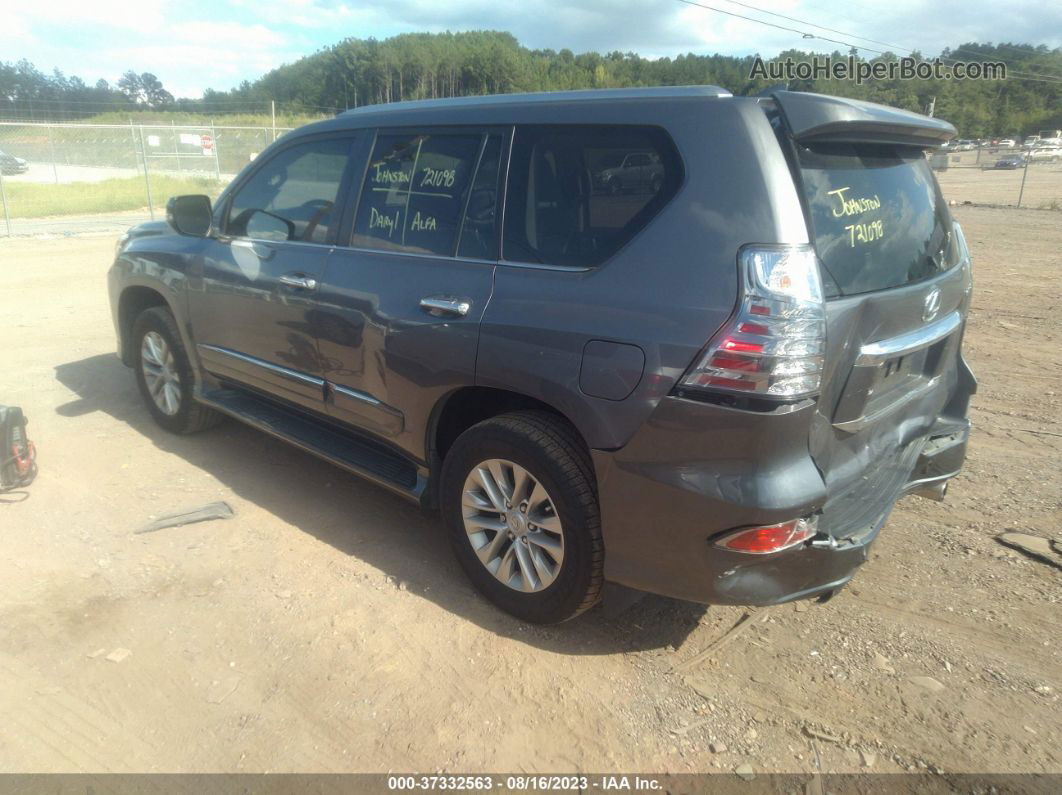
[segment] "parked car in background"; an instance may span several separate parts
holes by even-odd
[[[1021,155],[1010,155],[997,159],[993,165],[984,167],[990,169],[995,169],[1010,170],[1022,168],[1025,164],[1025,157]]]
[[[1030,163],[1052,163],[1062,161],[1062,147],[1055,146],[1048,144],[1034,146],[1026,156]]]
[[[1014,148],[1016,145],[1016,141],[1013,139],[1008,138],[1004,139],[1001,139],[998,144],[1000,148]]]
[[[184,196],[169,200],[167,220],[136,226],[120,241],[108,280],[120,358],[132,369],[148,410],[161,427],[180,434],[206,429],[226,414],[336,464],[442,516],[457,558],[472,583],[495,604],[526,621],[557,622],[583,612],[599,599],[605,580],[694,602],[765,605],[830,595],[853,578],[899,497],[913,492],[939,501],[964,460],[975,381],[960,351],[973,288],[969,253],[923,153],[955,135],[943,120],[855,100],[784,91],[739,98],[720,88],[699,86],[494,96],[370,105],[288,133],[264,150],[218,197]],[[611,161],[614,174],[647,167],[637,193],[616,195],[593,184],[595,168]]]
[[[618,163],[607,165],[596,173],[596,182],[604,190],[613,194],[625,192],[648,193],[656,193],[662,185],[664,176],[664,168],[656,152],[637,152],[625,154]]]
[[[7,153],[0,151],[0,172],[4,175],[15,175],[25,173],[29,170],[29,165],[27,161],[23,159]]]

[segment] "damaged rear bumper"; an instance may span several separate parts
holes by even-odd
[[[667,398],[650,421],[621,451],[593,451],[598,478],[606,553],[606,578],[622,585],[695,602],[740,605],[769,605],[826,595],[844,586],[868,557],[870,547],[900,496],[945,483],[961,469],[970,426],[965,420],[943,424],[861,478],[857,488],[830,495],[807,450],[807,407],[767,417],[677,398]],[[721,548],[711,543],[719,534],[739,527],[763,525],[819,513],[819,535],[804,544],[769,555],[750,555]],[[763,422],[770,423],[770,433],[764,433]]]

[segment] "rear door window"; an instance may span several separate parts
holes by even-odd
[[[616,252],[651,221],[677,191],[682,179],[681,164],[667,135],[660,129],[648,127],[574,125],[517,127],[511,158],[506,199],[503,257],[508,261],[584,267],[598,265]]]
[[[351,244],[356,247],[425,254],[453,256],[470,185],[483,141],[482,134],[430,134],[403,133],[378,135],[364,181]]]
[[[851,295],[897,287],[929,278],[956,263],[950,232],[950,218],[923,152],[909,147],[858,144],[823,144],[810,147],[798,146],[798,159],[817,252],[825,270],[823,277],[829,295]]]
[[[476,173],[466,204],[465,217],[460,236],[458,256],[468,258],[494,260],[498,257],[498,225],[502,146],[502,137],[498,134],[490,134],[485,142]]]

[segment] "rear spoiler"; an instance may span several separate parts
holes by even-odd
[[[948,122],[903,110],[869,102],[804,92],[776,91],[770,95],[779,108],[794,139],[803,143],[834,141],[901,144],[923,147],[939,147],[956,135],[956,129]]]

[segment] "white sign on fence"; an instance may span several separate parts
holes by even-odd
[[[181,133],[179,136],[180,143],[193,146],[199,146],[201,136],[196,133]]]
[[[147,141],[148,145],[152,147],[160,147],[160,137],[156,135],[147,135]]]

